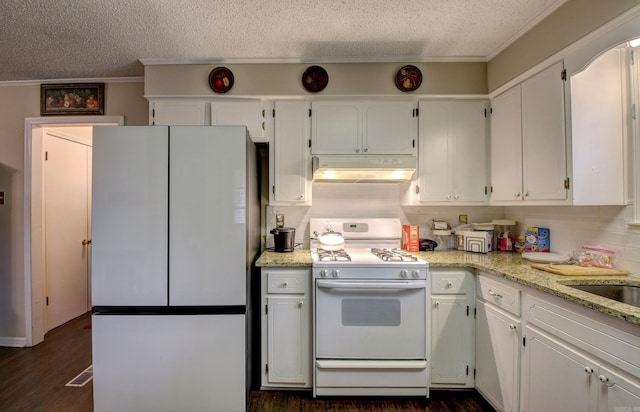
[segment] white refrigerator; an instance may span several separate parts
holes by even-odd
[[[260,231],[255,148],[244,127],[166,126],[101,126],[93,128],[92,218],[92,341],[94,411],[246,411],[249,384],[247,374],[248,310],[251,267],[258,252]]]

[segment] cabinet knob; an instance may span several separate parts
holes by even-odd
[[[358,153],[360,152],[360,149],[355,149],[355,152]]]
[[[525,197],[528,197],[529,196],[529,192],[526,192],[525,195]]]
[[[459,199],[459,195],[455,195],[454,197],[457,201]]]
[[[604,384],[605,384],[609,387],[613,387],[615,384],[612,382],[610,380],[606,375],[599,375],[598,379]]]
[[[304,195],[300,195],[298,198],[298,200],[304,200]]]
[[[87,245],[92,243],[92,241],[90,240],[84,240],[80,243],[83,245]]]
[[[451,288],[453,285],[454,284],[450,281],[448,281],[445,286],[447,288]]]
[[[452,199],[452,195],[448,194],[450,195],[447,195],[447,199],[450,199],[448,200]]]
[[[298,307],[302,307],[303,305],[303,301],[299,301],[298,303]]]
[[[437,301],[434,303],[434,307],[438,308],[440,304],[441,303]]]
[[[593,373],[593,369],[590,367],[587,366],[584,368],[585,372],[586,373],[590,375]]]
[[[364,152],[368,152],[368,148],[364,148]]]
[[[519,198],[521,195],[521,193],[519,192],[513,197]]]
[[[510,324],[509,327],[511,330],[515,330],[516,328],[517,327],[513,324]]]

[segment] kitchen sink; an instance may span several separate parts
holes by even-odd
[[[640,286],[624,285],[582,285],[565,285],[567,286],[593,294],[620,302],[631,305],[636,307],[640,307]]]

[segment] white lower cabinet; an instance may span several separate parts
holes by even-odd
[[[262,268],[262,360],[261,364],[262,372],[261,384],[262,388],[311,388],[312,382],[311,355],[311,299],[310,294],[311,274],[309,269],[274,268]]]
[[[476,389],[497,409],[501,411],[518,411],[519,358],[520,322],[517,318],[510,316],[489,303],[479,300],[476,305]]]
[[[453,270],[439,269],[431,272],[432,285],[431,286],[431,388],[456,388],[473,387],[474,353],[474,327],[475,277],[471,272],[460,270]]]
[[[481,272],[477,277],[476,330],[476,388],[498,411],[518,411],[519,402],[520,344],[521,321],[520,320],[521,292],[512,284]]]
[[[525,295],[524,314],[527,324],[525,328],[522,350],[521,410],[525,412],[546,411],[640,411],[640,334],[633,328],[589,310],[556,298],[532,294]]]

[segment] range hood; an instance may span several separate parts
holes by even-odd
[[[319,156],[312,157],[313,177],[314,181],[360,182],[395,182],[411,180],[417,165],[417,161],[415,157],[405,156],[398,156],[394,157],[384,156],[377,157],[373,156],[361,157]]]

